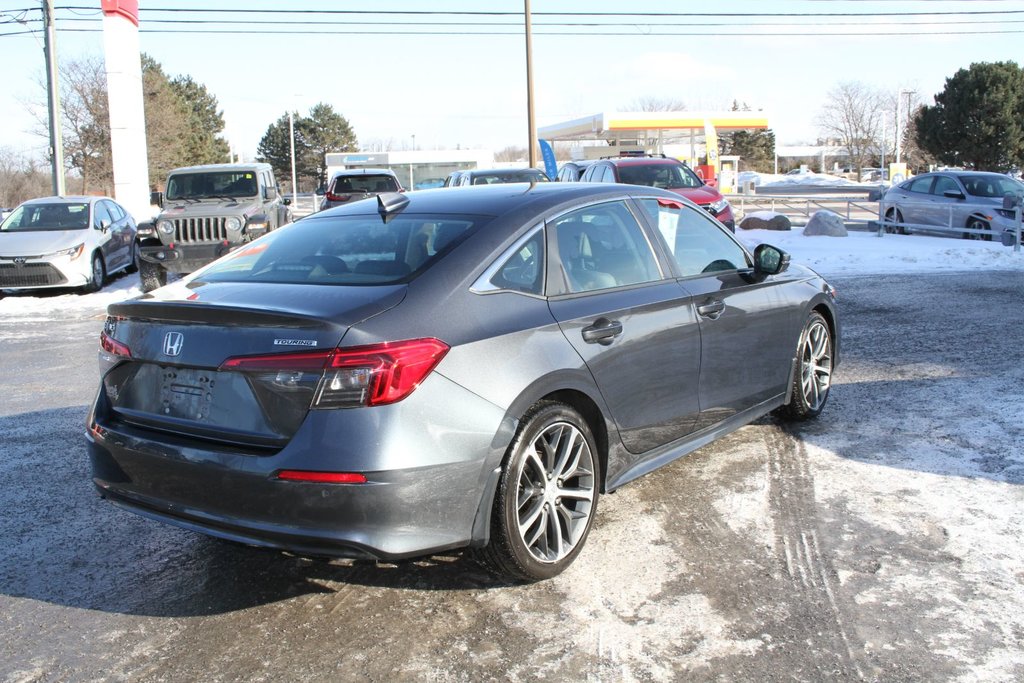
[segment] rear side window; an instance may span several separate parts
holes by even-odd
[[[927,194],[929,191],[934,178],[930,176],[925,177],[920,177],[909,182],[905,187],[906,191]]]
[[[430,267],[467,236],[489,221],[490,217],[455,215],[398,215],[385,224],[378,215],[306,219],[275,231],[215,263],[200,275],[201,281],[230,281],[351,285],[391,284],[410,280]]]
[[[661,233],[684,278],[703,274],[741,269],[750,267],[745,251],[716,223],[705,215],[703,211],[685,206],[672,201],[661,201],[654,199],[642,199],[641,204]]]
[[[356,193],[369,193],[394,192],[399,190],[397,180],[392,176],[384,174],[374,175],[363,175],[341,176],[335,178],[331,191],[335,194]]]
[[[538,294],[543,293],[543,275],[545,270],[544,249],[544,230],[537,229],[527,240],[517,247],[509,257],[499,267],[490,282],[495,288]]]
[[[566,290],[573,293],[604,289],[653,281],[661,279],[661,274],[651,248],[634,216],[622,202],[609,202],[579,209],[560,217],[550,225],[556,243]]]

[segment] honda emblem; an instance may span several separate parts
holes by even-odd
[[[163,353],[168,356],[177,356],[180,354],[184,340],[183,334],[176,332],[168,332],[165,336],[163,346]]]

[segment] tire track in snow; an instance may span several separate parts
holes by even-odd
[[[864,680],[865,676],[858,662],[851,636],[837,598],[838,577],[827,556],[822,550],[819,540],[813,477],[803,441],[785,428],[766,429],[769,504],[774,523],[776,561],[784,568],[792,586],[799,595],[803,595],[813,601],[826,603],[835,630],[831,635],[823,632],[820,636],[837,638],[843,647],[838,650],[843,664]]]

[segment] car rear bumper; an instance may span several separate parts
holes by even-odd
[[[488,485],[514,431],[496,407],[451,384],[435,375],[402,403],[372,408],[312,412],[287,446],[275,452],[250,450],[152,431],[118,421],[109,410],[102,390],[89,420],[88,445],[95,485],[105,498],[144,516],[218,537],[306,554],[393,560],[471,544],[483,501],[490,501]],[[276,475],[281,469],[360,472],[368,479],[364,484],[327,484],[280,480]]]

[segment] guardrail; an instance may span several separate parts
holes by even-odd
[[[735,210],[745,214],[754,211],[764,210],[791,215],[803,216],[809,218],[814,212],[822,209],[831,211],[845,217],[848,221],[858,220],[871,221],[878,215],[877,201],[870,201],[866,198],[852,198],[848,196],[765,195],[737,194],[724,195]]]
[[[887,201],[883,199],[878,202],[877,220],[879,237],[889,233],[929,232],[973,239],[1000,240],[1005,246],[1013,246],[1015,252],[1020,252],[1022,229],[1022,207],[1018,202],[1013,209],[1012,228],[1001,227],[990,219],[984,218],[1000,210],[1006,211],[1012,209],[998,207],[990,204],[959,202],[942,205],[930,202]],[[944,224],[934,223],[915,223],[891,220],[898,215],[902,216],[903,210],[917,207],[927,210],[934,215],[945,214],[946,218]],[[969,218],[981,214],[978,218],[989,228],[971,228]]]

